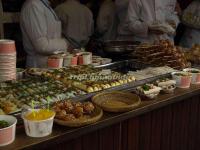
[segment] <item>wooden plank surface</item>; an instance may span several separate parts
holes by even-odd
[[[161,149],[176,149],[181,147],[183,149],[191,148],[195,148],[199,145],[200,141],[199,130],[200,132],[200,123],[199,106],[200,86],[193,86],[189,89],[177,89],[174,94],[168,95],[160,95],[155,101],[145,102],[142,103],[141,106],[134,110],[126,113],[105,113],[102,119],[98,122],[94,124],[87,126],[79,128],[69,128],[55,125],[53,131],[53,132],[50,136],[42,138],[31,138],[26,136],[24,130],[23,126],[17,128],[17,132],[16,139],[13,143],[5,147],[0,149],[14,150],[15,149],[43,149],[47,146],[51,147],[52,145],[66,143],[73,140],[83,136],[87,136],[88,134],[98,132],[98,139],[94,143],[98,141],[99,146],[99,150],[107,148],[113,149],[116,148],[121,147],[122,150],[127,150],[132,148],[132,147],[146,150],[144,149],[156,148],[161,147]],[[86,143],[84,146],[84,138],[80,138],[83,140],[79,140],[81,147],[68,146],[71,148],[80,149],[86,149]],[[185,143],[188,143],[188,138],[193,136],[196,131],[194,138],[189,140],[190,145],[186,145]],[[137,136],[135,137],[131,136],[131,132]],[[173,146],[178,143],[182,146]],[[130,144],[132,140],[137,143]],[[162,125],[162,129],[158,128]],[[117,143],[117,146],[112,146]],[[140,119],[136,121],[135,118]],[[135,129],[131,128],[132,125]],[[193,128],[197,125],[196,129]],[[121,126],[115,126],[119,124]],[[156,142],[159,145],[155,145]],[[133,119],[134,121],[129,121]],[[154,136],[154,131],[156,136]],[[158,138],[161,136],[161,139]]]

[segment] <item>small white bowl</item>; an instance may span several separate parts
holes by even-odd
[[[181,71],[179,72],[174,72],[172,73],[172,77],[175,81],[176,79],[176,86],[179,88],[190,88],[192,76],[190,73]],[[182,74],[185,76],[178,75],[176,74]]]
[[[140,89],[140,87],[135,91],[137,91],[137,95],[138,94],[145,99],[145,98],[150,99],[155,99],[159,94],[161,90],[161,88],[156,86],[154,86],[154,89],[150,89],[148,93],[146,93]]]
[[[176,85],[172,85],[170,86],[163,88],[165,87],[160,87],[162,88],[162,92],[168,94],[174,93],[175,88],[176,90]],[[173,87],[172,88],[172,86],[173,86]]]
[[[44,120],[38,121],[34,121],[26,119],[25,117],[27,114],[32,112],[33,110],[28,110],[27,112],[23,113],[22,112],[22,117],[24,121],[25,130],[27,135],[31,137],[44,137],[50,135],[52,133],[53,123],[55,115],[55,113],[51,118]],[[35,109],[34,111],[38,111],[41,109]]]
[[[12,143],[15,140],[16,128],[17,119],[15,117],[8,115],[0,115],[0,120],[3,120],[9,123],[10,126],[2,129],[0,129],[0,146],[5,146]]]
[[[160,90],[164,93],[168,94],[173,93],[176,88],[176,81],[175,80],[171,80],[169,79],[165,81],[159,81],[159,79],[156,83],[157,86],[162,88],[162,90]]]
[[[192,74],[192,79],[191,83],[194,84],[200,84],[200,70],[195,68],[187,68],[182,71],[187,72],[188,72]],[[197,73],[193,73],[189,71],[197,71]]]

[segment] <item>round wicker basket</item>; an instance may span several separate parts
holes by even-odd
[[[134,109],[138,106],[140,105],[141,101],[140,97],[135,94],[123,92],[104,92],[106,93],[102,93],[98,94],[92,98],[92,102],[99,106],[100,107],[105,111],[110,112],[126,112]]]

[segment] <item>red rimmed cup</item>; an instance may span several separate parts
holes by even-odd
[[[52,56],[48,58],[48,68],[62,68],[63,66],[63,57],[53,56]]]
[[[2,39],[0,41],[0,54],[9,54],[16,53],[15,41],[12,40]]]
[[[187,68],[182,71],[187,72],[188,72],[192,74],[192,79],[191,83],[194,84],[200,84],[200,70],[195,68]]]
[[[73,56],[71,61],[71,65],[74,66],[76,66],[78,63],[78,56]]]
[[[9,126],[4,128],[0,129],[0,146],[5,146],[12,143],[15,139],[16,129],[17,119],[15,117],[8,115],[0,115],[0,120],[4,120],[4,121],[8,122]]]
[[[92,53],[88,52],[82,52],[84,53],[80,53],[82,54],[78,56],[78,64],[81,65],[88,65],[92,63]]]
[[[184,71],[180,72],[182,71],[178,72],[173,72],[172,75],[173,79],[176,80],[176,84],[178,88],[190,88],[191,83],[192,79],[192,75],[191,74],[187,72],[182,72]]]
[[[77,64],[78,58],[79,57],[75,55],[75,56],[71,54],[70,54],[66,56],[65,56],[63,61],[63,65],[64,67],[71,66],[76,66]]]

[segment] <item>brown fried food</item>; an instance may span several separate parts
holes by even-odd
[[[63,119],[67,114],[65,110],[60,110],[62,111],[56,112],[56,116],[54,116],[58,119],[64,120]]]
[[[91,102],[85,102],[83,105],[84,112],[88,114],[89,114],[94,111],[95,107],[94,106]]]
[[[66,114],[62,120],[67,121],[71,121],[76,119],[77,118],[73,115],[75,114]]]
[[[80,102],[72,102],[72,105],[75,107],[82,107],[82,103]]]
[[[63,109],[65,109],[67,113],[72,113],[72,112],[74,108],[74,106],[73,106],[71,101],[65,101],[64,104],[65,108]]]
[[[83,116],[83,111],[84,113],[83,108],[84,107],[77,106],[79,107],[74,107],[73,111],[73,115],[74,114],[76,118],[81,118],[79,117]]]

